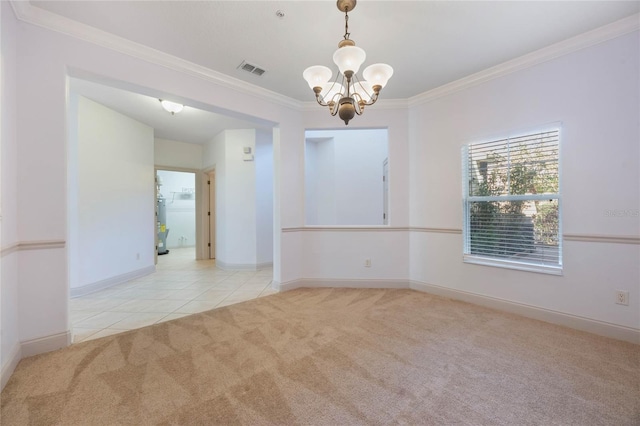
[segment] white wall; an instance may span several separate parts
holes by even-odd
[[[311,137],[310,132],[306,132],[305,149],[305,205],[306,225],[338,225],[337,210],[335,144],[333,136],[321,138],[317,137]],[[315,134],[324,132],[311,132]]]
[[[154,198],[153,129],[84,97],[78,96],[77,134],[78,182],[77,193],[78,223],[70,223],[71,227],[77,226],[78,241],[70,241],[70,250],[78,250],[78,282],[71,282],[71,289],[94,284],[152,266],[154,262]]]
[[[308,225],[383,225],[383,206],[382,163],[388,156],[387,129],[345,129],[347,130],[306,131],[307,147],[305,162],[311,169],[305,174],[305,190],[312,194],[305,199],[311,202],[305,206]]]
[[[164,166],[174,168],[192,169],[197,170],[201,169],[203,164],[203,157],[204,149],[203,145],[182,142],[158,138],[154,139],[154,157],[155,165],[160,167]]]
[[[191,247],[195,247],[196,228],[195,224],[196,216],[195,193],[195,173],[160,170],[158,170],[157,174],[163,182],[159,192],[165,197],[166,215],[166,224],[169,231],[167,238],[167,248]]]
[[[242,130],[227,130],[218,135],[205,146],[204,165],[205,170],[215,167],[216,173],[216,258],[218,266],[230,269],[255,269],[273,262],[273,145],[271,133],[252,129]],[[253,161],[245,161],[244,148],[249,146],[254,157]]]
[[[113,50],[30,23],[21,23],[17,38],[16,109],[18,193],[18,233],[23,241],[54,241],[64,247],[68,232],[67,191],[67,102],[66,79],[68,73],[78,78],[105,77],[117,87],[129,88],[142,87],[147,92],[170,93],[196,104],[207,105],[215,111],[257,118],[280,125],[274,144],[278,167],[275,171],[278,196],[288,199],[288,203],[276,203],[277,222],[284,226],[300,226],[303,222],[302,166],[297,161],[302,158],[304,134],[301,111],[295,102],[280,98],[276,101],[264,91],[235,90],[232,84],[218,83],[215,76],[195,75],[174,60],[156,52],[144,51],[142,60],[134,56],[139,46],[112,44]],[[33,350],[44,350],[49,341],[64,342],[57,336],[68,335],[69,327],[67,320],[69,283],[66,268],[53,270],[44,281],[18,271],[20,276],[18,288],[20,341],[34,340]],[[67,263],[67,254],[64,248],[37,248],[39,264],[47,267]],[[274,256],[276,262],[300,252],[300,240],[277,238]],[[273,269],[276,281],[299,278],[300,264],[288,262]],[[35,20],[47,18],[40,15],[27,15]],[[47,206],[47,215],[42,215],[42,206]],[[45,323],[38,321],[41,316],[48,318]],[[44,25],[57,24],[47,21]]]
[[[640,229],[639,217],[606,217],[605,210],[637,210],[640,204],[639,65],[639,35],[635,32],[452,94],[412,108],[411,121],[411,227],[462,229],[461,188],[461,145],[486,137],[503,135],[514,129],[531,129],[547,123],[561,122],[561,173],[562,225],[564,235],[597,236],[638,236]],[[411,278],[416,281],[631,328],[640,330],[640,247],[636,244],[615,244],[599,242],[563,241],[564,271],[562,277],[467,264],[462,263],[462,235],[453,233],[413,232],[411,239]],[[613,303],[616,289],[630,291],[630,306],[623,306]]]
[[[227,210],[226,231],[227,238],[225,255],[219,259],[229,265],[256,265],[256,178],[255,161],[243,161],[243,147],[249,147],[255,153],[255,130],[225,130],[225,137],[226,181],[227,187],[224,205]]]
[[[273,177],[274,170],[273,157],[273,143],[272,132],[257,130],[255,147],[256,199],[256,261],[258,265],[264,265],[273,263],[273,198],[274,194],[273,189],[274,182]]]
[[[17,177],[16,95],[16,24],[9,3],[4,1],[0,5],[0,42],[1,46],[0,75],[0,201],[0,342],[0,366],[2,385],[6,382],[13,367],[12,362],[19,353],[18,305],[18,259],[19,253],[15,251],[18,242],[17,227],[17,190],[18,186]]]
[[[409,281],[409,200],[408,113],[406,109],[395,106],[387,107],[381,102],[349,123],[349,129],[363,129],[386,128],[388,132],[389,184],[389,198],[390,220],[389,227],[379,226],[355,226],[344,229],[332,228],[289,228],[285,225],[282,237],[289,245],[299,244],[300,254],[291,254],[291,263],[299,262],[301,269],[299,275],[306,279],[301,283],[294,280],[282,282],[285,288],[302,284],[329,282],[335,285],[378,285],[375,280],[382,280],[384,285]],[[331,117],[324,108],[305,110],[304,124],[307,130],[328,130],[345,128],[335,117]],[[364,267],[364,259],[371,259],[371,267]],[[304,164],[304,158],[298,158],[298,164]]]

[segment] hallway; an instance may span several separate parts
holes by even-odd
[[[271,294],[277,292],[270,287],[273,273],[271,268],[258,271],[226,271],[216,268],[214,260],[194,260],[194,248],[171,249],[168,255],[158,256],[157,272],[92,294],[70,299],[70,318],[74,343],[90,340],[216,308],[233,304]]]

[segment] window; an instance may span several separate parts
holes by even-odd
[[[562,260],[561,245],[561,207],[559,185],[559,128],[547,131],[494,141],[469,144],[463,148],[464,248],[464,258],[466,262],[557,274],[561,273]]]

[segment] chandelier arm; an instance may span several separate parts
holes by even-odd
[[[375,94],[371,97],[369,102],[366,102],[363,104],[369,106],[375,104],[378,98],[378,93],[373,93]]]
[[[320,96],[317,96],[316,98],[317,102],[319,105],[324,107],[329,106],[329,104],[320,99]]]
[[[329,104],[325,102],[320,95],[322,88],[318,86],[313,89],[315,94],[317,103],[322,106],[328,106]]]

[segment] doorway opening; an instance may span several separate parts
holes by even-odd
[[[309,226],[336,226],[372,226],[389,224],[388,194],[389,182],[388,129],[350,129],[348,130],[306,130],[305,135],[305,224]]]
[[[157,209],[156,213],[157,233],[157,255],[169,255],[173,251],[179,250],[182,256],[196,257],[196,175],[192,172],[175,171],[158,169],[156,173],[156,203]]]

